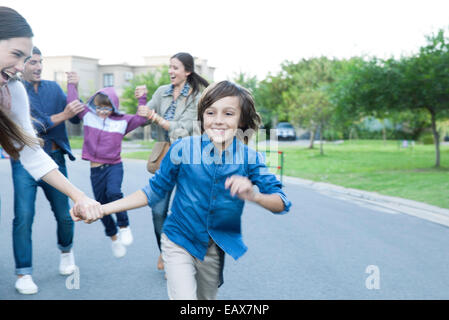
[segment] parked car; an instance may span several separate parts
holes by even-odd
[[[276,131],[277,139],[280,140],[296,140],[296,132],[294,128],[290,123],[286,122],[279,122],[276,127]]]

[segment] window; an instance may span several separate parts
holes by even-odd
[[[131,72],[125,72],[125,75],[124,76],[126,81],[129,81],[133,79],[133,73]]]
[[[114,74],[110,73],[106,73],[108,74],[103,74],[103,86],[106,87],[110,87],[114,86]]]

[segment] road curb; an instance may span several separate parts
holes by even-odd
[[[322,182],[317,182],[295,177],[284,176],[283,178],[285,182],[302,186],[322,191],[329,191],[338,194],[346,195],[357,198],[376,202],[380,205],[394,209],[403,213],[411,215],[449,227],[449,209],[442,208],[425,203],[417,201],[396,197],[384,195],[378,193],[349,188]]]

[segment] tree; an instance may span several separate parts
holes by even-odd
[[[146,85],[148,90],[148,99],[151,99],[152,94],[156,91],[157,88],[163,85],[170,83],[170,77],[168,73],[168,66],[164,66],[154,71],[151,71],[145,74],[141,74],[136,76],[130,81],[129,85],[125,87],[122,95],[122,99],[121,104],[128,109],[125,111],[128,113],[135,113],[137,106],[138,102],[134,95],[135,88],[139,85]]]
[[[345,112],[372,115],[378,118],[384,118],[395,112],[411,112],[418,113],[424,109],[430,116],[431,125],[435,146],[435,168],[440,166],[439,134],[437,128],[437,121],[447,119],[449,112],[449,42],[442,29],[436,34],[426,37],[428,44],[420,48],[419,53],[408,57],[402,57],[398,60],[391,58],[385,61],[375,58],[368,61],[357,61],[338,85],[338,90],[335,91],[335,99],[341,112]]]
[[[323,155],[322,133],[329,124],[333,112],[334,106],[330,99],[329,90],[331,83],[335,81],[336,61],[323,57],[306,60],[304,59],[296,63],[287,62],[283,64],[282,68],[284,72],[285,81],[287,85],[287,89],[282,93],[283,103],[286,108],[291,119],[302,126],[310,130],[311,134],[310,148],[313,148],[313,143],[317,129],[320,133],[320,151]]]

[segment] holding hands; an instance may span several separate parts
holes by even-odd
[[[139,105],[137,109],[137,115],[150,119],[152,118],[155,112],[154,111],[154,110],[149,109],[149,107],[145,105]]]
[[[70,214],[73,220],[76,222],[83,220],[85,222],[89,224],[97,220],[102,218],[104,215],[104,211],[102,207],[98,202],[86,197],[87,198],[75,203],[74,207],[70,209]]]
[[[138,99],[144,96],[148,93],[146,86],[147,85],[140,85],[136,87],[135,91],[135,95],[136,99]]]
[[[79,77],[77,73],[72,71],[73,72],[66,72],[67,76],[67,83],[69,84],[73,84],[77,86],[78,86],[80,78]]]
[[[79,113],[84,110],[84,106],[79,100],[75,100],[66,105],[66,106],[63,112],[66,114],[66,118],[69,119],[75,116]]]

